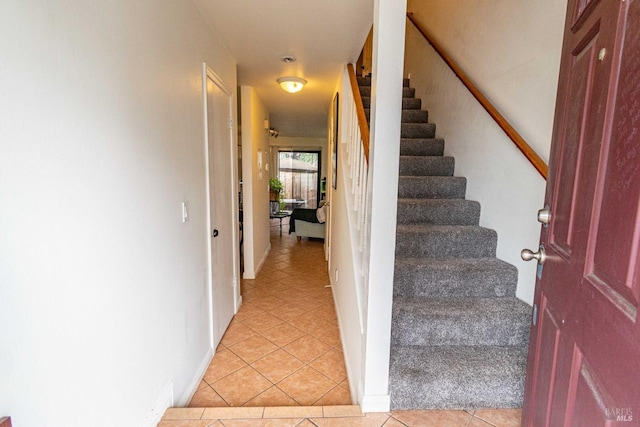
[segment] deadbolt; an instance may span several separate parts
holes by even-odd
[[[539,210],[537,216],[537,220],[541,223],[545,225],[549,225],[551,218],[551,214],[549,206],[544,208]]]

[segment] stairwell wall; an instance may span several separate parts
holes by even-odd
[[[556,94],[566,1],[514,2],[507,0],[492,2],[434,0],[429,2],[409,0],[408,9],[431,33],[544,160],[548,162]],[[411,86],[416,88],[416,97],[422,98],[422,108],[429,110],[429,121],[437,124],[437,136],[445,139],[445,154],[456,158],[455,175],[468,177],[467,198],[478,201],[482,204],[481,225],[498,231],[498,257],[515,265],[519,272],[517,297],[532,304],[535,282],[535,264],[521,261],[519,254],[522,248],[537,248],[540,229],[535,213],[543,206],[546,183],[428,44],[411,23],[407,23],[405,75],[411,77]]]
[[[155,426],[168,404],[184,405],[211,356],[207,269],[207,234],[202,77],[204,61],[232,88],[236,87],[236,64],[191,1],[156,0],[92,2],[73,0],[62,2],[0,1],[0,118],[0,415],[11,415],[15,426]],[[189,222],[182,223],[182,201],[189,202]]]

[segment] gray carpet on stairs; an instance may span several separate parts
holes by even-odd
[[[517,268],[496,258],[497,235],[495,231],[479,226],[480,203],[465,199],[467,179],[454,176],[455,159],[444,155],[444,140],[436,138],[436,125],[428,122],[428,113],[421,110],[421,100],[414,97],[416,92],[405,78],[403,87],[398,214],[390,371],[391,409],[437,409],[514,408],[522,404],[531,312],[531,307],[516,298]],[[370,78],[359,78],[364,107],[370,107]]]
[[[391,351],[390,374],[390,391],[393,409],[462,409],[485,408],[518,408],[522,406],[527,354],[527,348],[518,346],[392,346]]]

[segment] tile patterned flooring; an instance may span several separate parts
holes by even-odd
[[[283,221],[284,235],[279,237],[278,221],[273,221],[271,231],[271,251],[255,280],[241,280],[243,303],[222,339],[214,357],[189,405],[193,407],[238,407],[316,405],[352,405],[331,288],[325,287],[329,282],[322,240],[303,239],[298,242],[294,234],[286,234],[288,228]]]
[[[309,427],[507,427],[519,427],[521,414],[520,409],[462,411],[458,410],[400,411],[362,414],[358,406],[291,406],[287,407],[252,407],[230,408],[176,408],[168,409],[158,427]]]
[[[242,281],[243,304],[231,323],[188,408],[170,408],[157,427],[233,427],[256,426],[338,427],[345,426],[382,427],[520,427],[520,409],[491,410],[401,411],[362,414],[358,406],[352,406],[333,301],[327,271],[322,241],[305,239],[298,242],[294,235],[285,234],[280,238],[277,222],[271,222],[271,251],[257,279]]]

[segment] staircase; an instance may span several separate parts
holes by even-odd
[[[444,140],[435,138],[435,125],[428,122],[428,111],[421,111],[421,100],[415,98],[415,91],[405,78],[403,90],[398,213],[390,370],[391,409],[439,409],[512,408],[522,406],[531,308],[515,297],[517,271],[515,267],[496,258],[497,233],[479,226],[480,204],[465,199],[466,181],[465,177],[454,177],[454,157],[443,156]],[[360,91],[365,109],[370,108],[370,78],[359,78]]]

